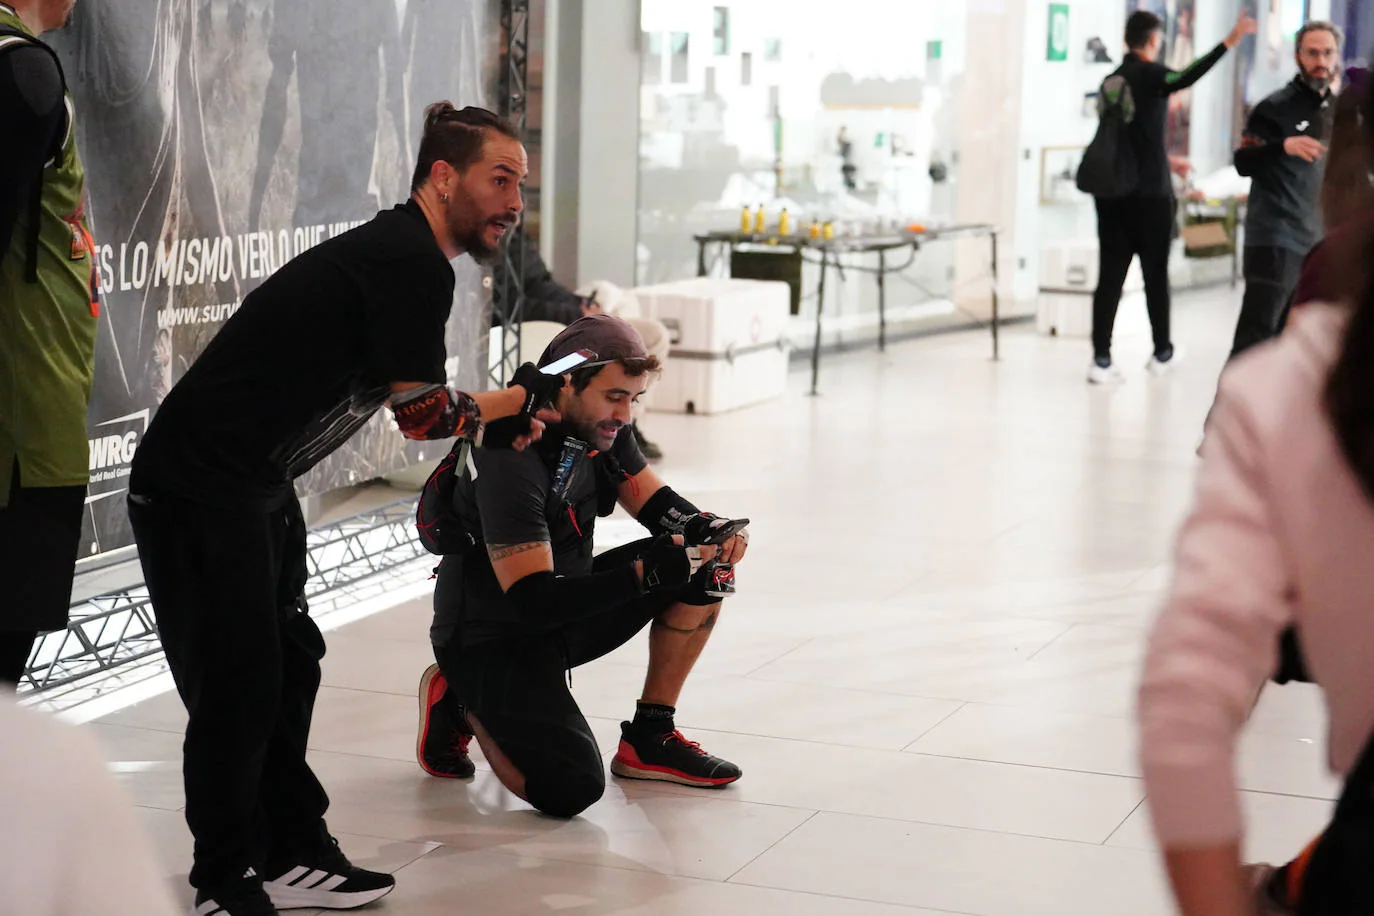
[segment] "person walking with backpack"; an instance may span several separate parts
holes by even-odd
[[[1223,43],[1179,72],[1158,62],[1162,49],[1162,19],[1147,11],[1136,11],[1128,18],[1124,35],[1128,53],[1120,68],[1104,82],[1101,103],[1104,123],[1093,146],[1115,148],[1116,156],[1110,168],[1092,168],[1093,148],[1086,153],[1079,185],[1094,195],[1098,215],[1099,279],[1093,302],[1093,359],[1087,381],[1098,384],[1120,381],[1124,378],[1111,359],[1112,331],[1130,261],[1140,256],[1155,350],[1147,368],[1159,376],[1171,370],[1175,353],[1170,334],[1169,252],[1174,234],[1176,207],[1170,171],[1187,171],[1187,162],[1170,159],[1164,143],[1169,95],[1191,87],[1245,37],[1256,30],[1256,21],[1243,12]],[[1116,139],[1103,135],[1115,123]]]

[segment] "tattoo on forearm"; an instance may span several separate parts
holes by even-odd
[[[699,627],[700,630],[711,630],[716,624],[719,612],[718,610],[713,610],[707,617]]]
[[[526,552],[547,546],[547,542],[540,541],[512,545],[490,544],[487,547],[489,558],[493,561],[498,561]]]

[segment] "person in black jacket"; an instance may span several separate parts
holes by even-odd
[[[1099,283],[1094,296],[1092,335],[1095,356],[1088,375],[1089,382],[1099,384],[1123,379],[1111,358],[1112,331],[1123,285],[1132,257],[1140,256],[1155,350],[1147,368],[1158,376],[1170,370],[1175,353],[1170,334],[1169,252],[1174,232],[1176,208],[1170,170],[1186,172],[1189,165],[1181,160],[1171,161],[1164,144],[1169,95],[1192,86],[1244,37],[1256,31],[1256,21],[1243,12],[1223,43],[1179,72],[1158,63],[1162,48],[1162,20],[1153,13],[1138,10],[1128,18],[1125,33],[1128,52],[1118,72],[1129,85],[1134,111],[1128,134],[1138,167],[1139,181],[1134,192],[1119,198],[1097,200],[1100,252]]]
[[[1244,271],[1246,285],[1232,350],[1232,358],[1257,343],[1277,335],[1304,258],[1321,236],[1322,223],[1319,199],[1334,107],[1332,90],[1340,60],[1341,36],[1337,28],[1328,22],[1312,21],[1303,26],[1296,37],[1296,56],[1299,72],[1289,84],[1261,101],[1252,111],[1233,161],[1239,173],[1252,179],[1245,230]]]

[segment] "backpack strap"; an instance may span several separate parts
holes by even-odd
[[[55,51],[45,43],[11,26],[0,24],[0,54],[24,46],[39,48],[48,53],[57,68],[62,85],[64,118],[62,128],[55,132],[49,151],[49,158],[40,171],[31,191],[29,203],[29,235],[26,241],[26,257],[25,278],[28,283],[38,283],[37,269],[41,228],[42,204],[44,179],[43,173],[49,165],[59,161],[65,148],[67,137],[72,127],[71,110],[66,104],[68,87],[61,61]]]

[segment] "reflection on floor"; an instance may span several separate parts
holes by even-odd
[[[313,761],[334,798],[329,823],[361,865],[398,870],[399,889],[376,909],[386,913],[885,914],[950,912],[988,916],[1153,916],[1170,912],[1148,832],[1133,746],[1131,707],[1145,629],[1167,579],[1171,535],[1189,501],[1195,448],[1235,317],[1237,295],[1223,289],[1179,298],[1175,334],[1190,356],[1169,379],[1147,378],[1148,336],[1139,322],[1124,322],[1116,351],[1130,380],[1114,390],[1086,386],[1087,343],[1038,337],[1025,325],[1006,333],[1001,364],[989,362],[986,333],[955,334],[832,359],[823,364],[821,398],[808,399],[799,373],[784,401],[716,418],[652,415],[645,428],[669,453],[661,473],[706,509],[754,518],[752,554],[740,569],[740,587],[683,698],[678,722],[711,751],[739,762],[746,777],[718,793],[654,784],[616,784],[586,816],[566,823],[539,817],[505,793],[483,766],[472,785],[426,778],[412,760],[416,681],[430,658],[424,597],[334,630],[313,734]],[[1267,689],[1245,741],[1240,767],[1250,825],[1248,855],[1277,861],[1295,852],[1322,825],[1336,786],[1322,766],[1323,715],[1315,693],[1301,685]],[[165,694],[95,722],[183,896],[190,855],[178,771],[182,709]],[[647,652],[641,641],[575,674],[575,690],[609,755],[619,719],[631,713]]]

